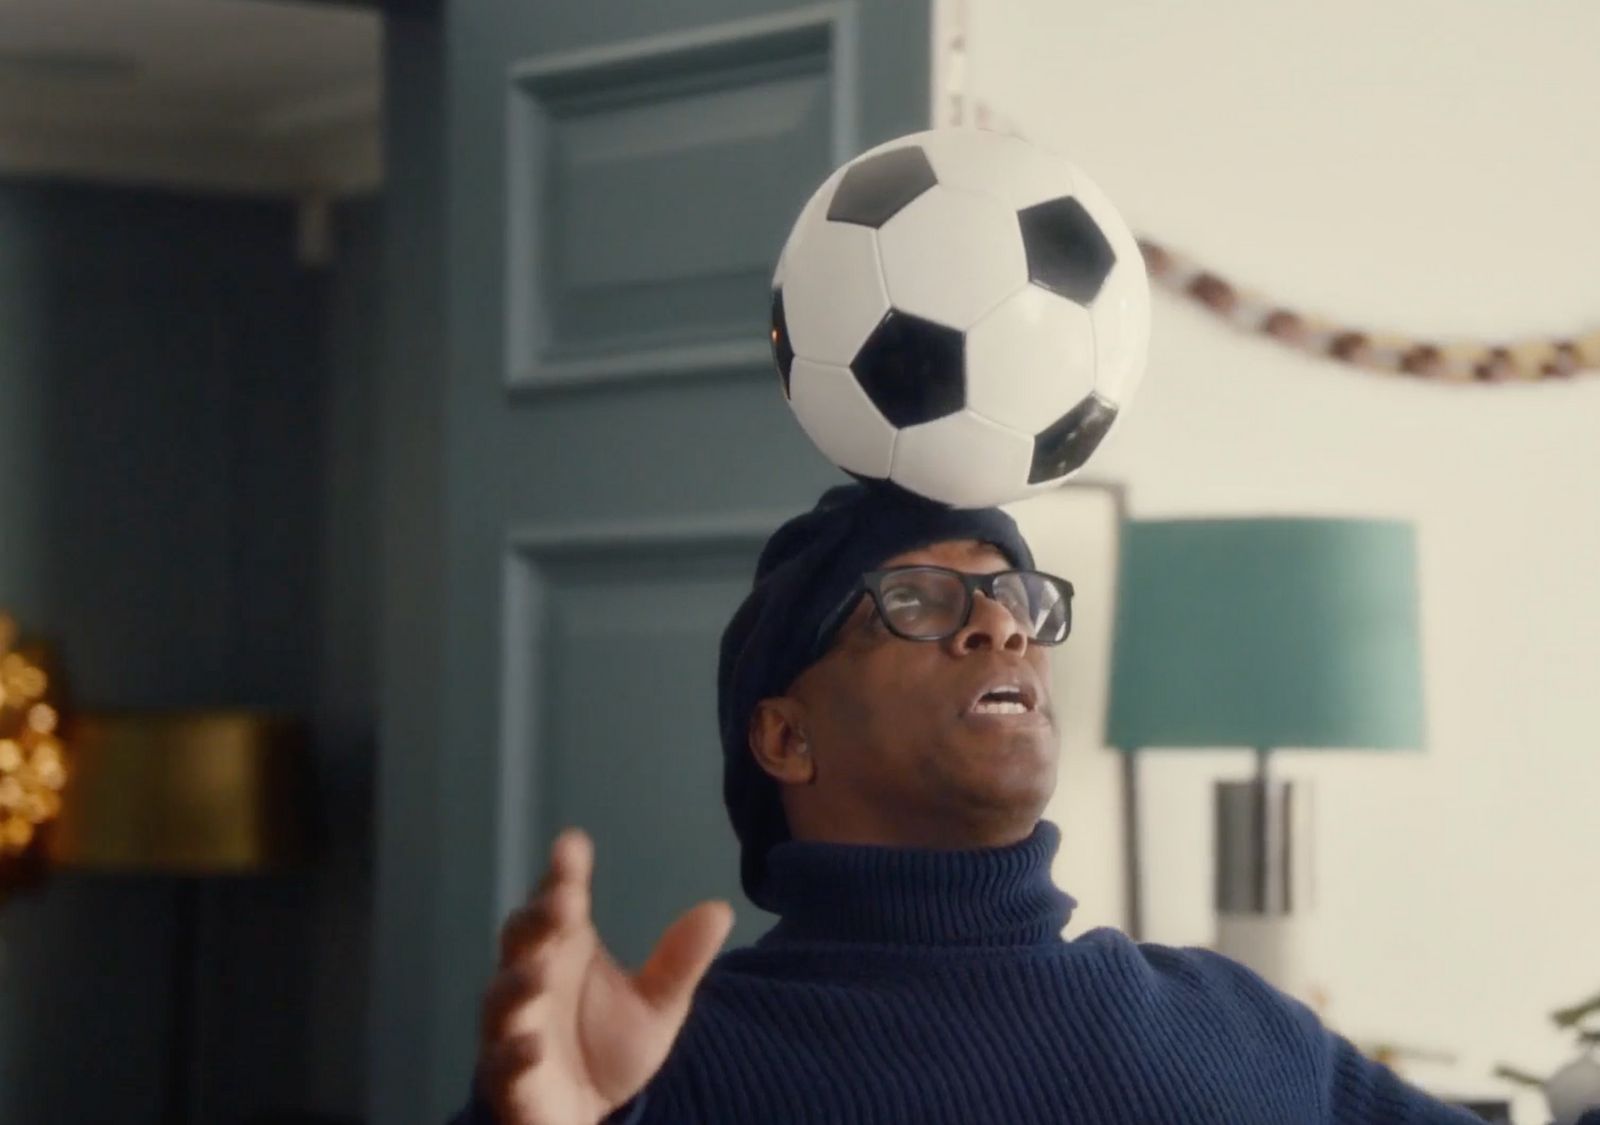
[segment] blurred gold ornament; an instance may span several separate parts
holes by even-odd
[[[67,781],[68,767],[62,744],[56,733],[61,718],[59,705],[48,697],[52,684],[39,652],[17,647],[19,631],[14,618],[0,613],[0,865],[18,858],[36,842],[39,828],[58,817],[61,807],[60,791]]]
[[[49,734],[54,731],[57,723],[57,714],[54,708],[44,703],[39,703],[32,707],[28,713],[28,726],[40,734]]]
[[[19,853],[31,843],[34,835],[34,826],[25,817],[13,816],[6,821],[0,833],[0,840],[8,849]]]
[[[39,784],[52,791],[58,791],[65,786],[66,772],[60,745],[52,740],[35,748],[30,763],[31,768]]]

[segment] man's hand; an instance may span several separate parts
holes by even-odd
[[[726,902],[704,902],[683,915],[669,927],[637,976],[628,975],[601,945],[591,918],[592,842],[581,830],[569,829],[554,841],[550,865],[535,896],[509,916],[502,929],[500,966],[484,997],[477,1089],[504,1125],[593,1125],[636,1094],[662,1065],[688,1014],[693,991],[730,931],[733,911]]]

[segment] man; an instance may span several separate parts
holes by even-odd
[[[1028,546],[1002,510],[949,510],[888,487],[841,485],[775,533],[759,559],[754,586],[723,635],[718,680],[725,802],[741,846],[744,891],[780,919],[754,946],[716,956],[733,920],[726,903],[702,903],[673,923],[637,977],[623,972],[605,950],[589,918],[590,842],[578,831],[561,835],[539,892],[504,924],[500,971],[486,992],[476,1100],[463,1119],[515,1125],[832,1122],[1297,1125],[1304,1123],[1471,1123],[1473,1116],[1426,1097],[1322,1027],[1312,1011],[1211,951],[1137,944],[1109,927],[1062,940],[1073,902],[1049,878],[1059,833],[1040,818],[1056,783],[1057,749],[1047,650],[1069,631],[1071,586],[1036,571]]]

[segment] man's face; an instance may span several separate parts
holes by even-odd
[[[911,641],[893,635],[865,593],[838,633],[830,651],[796,680],[788,695],[803,705],[800,721],[815,775],[789,797],[808,806],[791,813],[815,819],[820,833],[834,839],[879,835],[878,824],[893,825],[895,835],[939,841],[944,827],[1031,823],[1041,814],[1055,785],[1058,740],[1049,694],[1048,649],[1030,641],[1010,613],[988,597],[976,593],[969,623],[953,636],[939,641]],[[940,543],[886,560],[884,567],[931,563],[975,574],[1011,569],[1009,560],[996,548],[970,539]],[[1016,684],[1027,698],[1026,713],[988,713],[973,709],[987,688]]]

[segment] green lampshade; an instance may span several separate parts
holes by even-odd
[[[1422,749],[1424,745],[1414,533],[1410,524],[1393,521],[1314,518],[1245,518],[1130,521],[1124,529],[1108,740],[1121,750],[1188,747]]]

